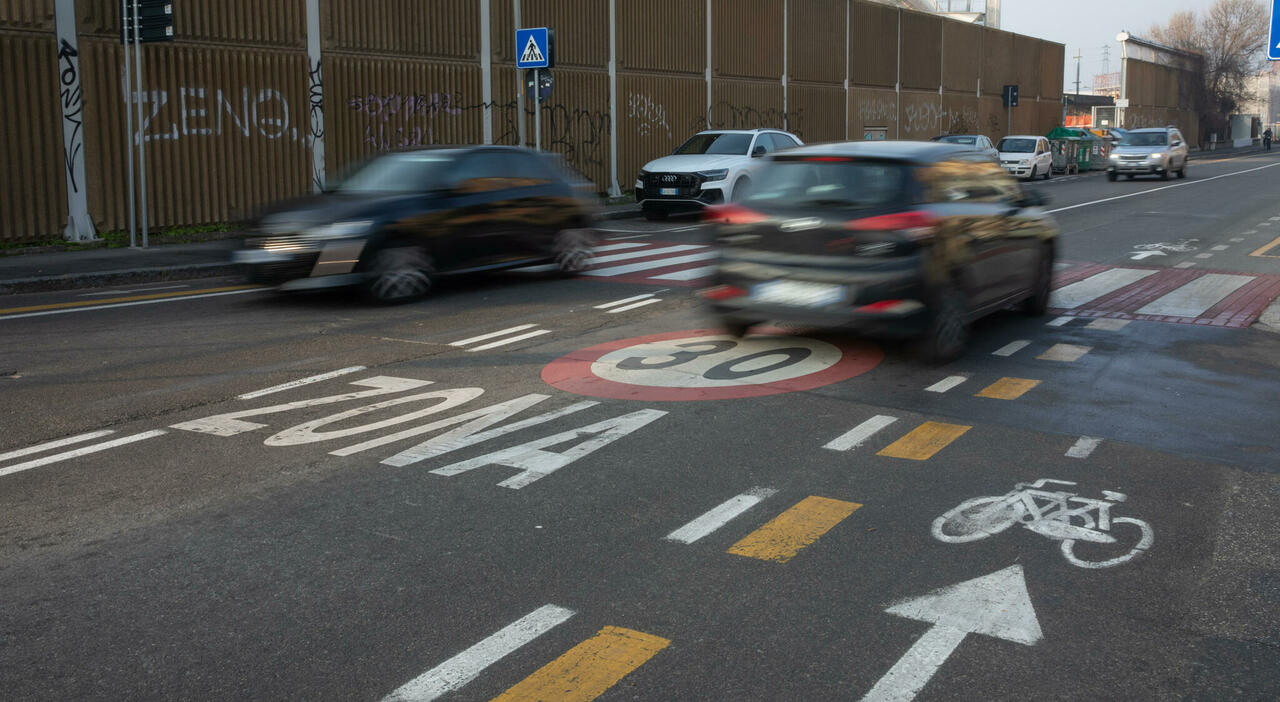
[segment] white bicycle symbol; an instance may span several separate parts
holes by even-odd
[[[1156,250],[1180,253],[1195,251],[1197,247],[1191,244],[1200,240],[1192,237],[1192,239],[1184,239],[1172,244],[1164,242],[1149,244],[1145,244],[1135,245],[1132,249],[1141,251],[1146,250]]]
[[[1025,528],[1049,538],[1059,540],[1062,553],[1068,562],[1083,568],[1105,568],[1125,563],[1151,547],[1154,539],[1153,530],[1145,521],[1128,517],[1111,517],[1110,508],[1126,499],[1125,494],[1103,490],[1104,500],[1085,498],[1071,492],[1039,490],[1050,482],[1071,487],[1075,482],[1046,479],[1041,479],[1031,483],[1017,483],[1014,490],[1002,496],[987,496],[970,499],[939,517],[932,523],[932,532],[935,538],[947,543],[966,543],[993,536],[1018,523]],[[1121,543],[1111,532],[1116,524],[1130,525],[1124,530],[1129,533],[1124,542],[1137,541],[1121,555],[1108,558],[1079,557],[1075,552],[1078,542],[1106,545]]]

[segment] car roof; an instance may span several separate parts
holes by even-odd
[[[1148,128],[1144,128],[1128,130],[1128,133],[1161,133],[1178,128],[1174,127],[1150,127]]]
[[[786,150],[778,153],[778,157],[790,158],[795,156],[816,155],[845,156],[874,159],[887,159],[920,162],[932,162],[944,160],[960,154],[981,154],[970,146],[966,145],[927,141],[886,140],[878,141],[839,142],[824,144],[803,146]]]
[[[732,133],[753,134],[764,132],[776,132],[787,133],[785,130],[773,128],[754,128],[752,129],[712,129],[699,131],[698,134]]]
[[[1047,138],[1040,135],[1021,134],[1023,135],[1007,135],[1001,139],[1008,139],[1012,138],[1019,139],[1034,139]]]

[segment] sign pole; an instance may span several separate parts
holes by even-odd
[[[145,135],[142,127],[144,123],[143,108],[141,97],[144,93],[142,78],[142,62],[140,50],[141,40],[141,20],[138,0],[133,0],[134,34],[135,41],[134,48],[135,53],[134,67],[139,96],[138,105],[138,117],[139,131],[138,135],[139,171],[139,202],[142,239],[142,248],[148,248],[148,220],[145,151]]]
[[[542,99],[540,85],[540,68],[534,68],[534,87],[535,119],[535,151],[541,151],[540,111],[540,107]]]
[[[130,73],[131,71],[128,40],[130,27],[129,25],[128,0],[121,0],[121,16],[124,23],[123,47],[124,91],[126,131],[127,181],[128,213],[130,238],[130,248],[136,248],[135,185],[134,181],[132,111],[133,90]]]

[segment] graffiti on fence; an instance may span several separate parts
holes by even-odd
[[[310,112],[309,129],[309,140],[315,152],[312,161],[312,180],[314,189],[321,192],[324,188],[325,178],[325,169],[323,152],[324,146],[323,80],[322,61],[317,52],[314,59],[309,59],[310,65],[308,72],[308,95]]]
[[[372,93],[350,96],[347,101],[349,110],[364,120],[363,139],[365,144],[381,150],[404,147],[438,144],[436,119],[442,115],[455,116],[463,113],[457,94],[444,92],[406,94],[393,92],[381,94]]]
[[[177,91],[177,99],[171,102],[170,91],[162,89],[134,91],[126,102],[130,105],[143,105],[142,115],[134,135],[134,142],[175,141],[191,136],[220,137],[225,133],[239,132],[244,138],[261,137],[270,140],[286,140],[308,146],[310,138],[306,131],[299,135],[297,127],[292,125],[290,104],[281,92],[273,88],[253,89],[246,86],[237,91],[218,88],[211,91],[202,86],[182,86]],[[172,115],[176,106],[177,116]]]
[[[719,101],[711,105],[707,112],[705,121],[698,119],[690,124],[690,129],[695,131],[709,127],[716,129],[742,129],[765,128],[785,129],[803,138],[803,109],[792,111],[786,111],[776,108],[766,108],[762,109],[749,105],[742,105],[724,101]]]
[[[628,107],[628,118],[636,120],[636,133],[646,137],[653,133],[661,134],[664,130],[668,139],[673,136],[669,125],[665,106],[656,102],[646,95],[629,92],[627,101]]]

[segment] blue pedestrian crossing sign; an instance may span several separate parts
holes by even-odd
[[[516,29],[516,46],[517,68],[548,68],[554,66],[553,51],[554,32],[545,27],[520,29]]]
[[[1268,60],[1280,60],[1280,0],[1273,0],[1270,27],[1268,49],[1267,54]]]

